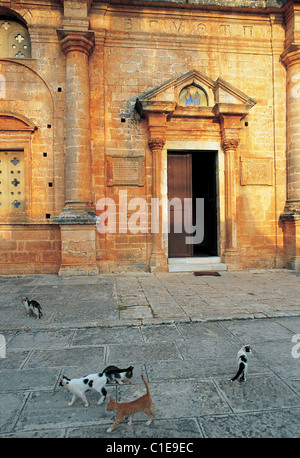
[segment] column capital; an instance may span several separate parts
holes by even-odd
[[[221,142],[223,150],[227,153],[231,151],[235,151],[236,150],[238,146],[240,141],[239,134],[239,130],[235,129],[222,129],[221,132]]]
[[[148,128],[148,142],[149,146],[152,151],[157,150],[162,150],[166,140],[167,123],[169,119],[174,111],[178,103],[167,101],[160,101],[144,100],[136,99],[135,109],[139,114],[142,118],[146,119]]]
[[[295,64],[300,64],[300,44],[299,44],[294,43],[289,46],[285,50],[281,55],[281,60],[286,67],[287,68]]]
[[[239,144],[240,140],[241,121],[248,113],[251,106],[243,104],[239,105],[232,104],[218,103],[214,106],[213,110],[215,114],[218,119],[220,125],[221,143],[223,148],[225,152],[234,151],[236,150]]]
[[[150,113],[146,112],[146,117],[148,125],[148,143],[151,150],[160,149],[161,151],[164,146],[166,140],[167,120],[168,113],[154,112]]]
[[[83,52],[89,56],[92,54],[95,44],[95,39],[93,31],[78,31],[74,30],[58,29],[57,31],[58,37],[64,53],[67,54],[70,52],[75,51]]]
[[[237,139],[225,139],[223,140],[222,141],[222,146],[225,152],[235,151],[237,149],[239,142],[239,140]]]
[[[222,147],[226,153],[236,150],[240,142],[241,120],[248,114],[249,110],[249,106],[244,104],[240,105],[236,105],[223,103],[218,103],[214,106],[213,110],[218,119],[220,126],[221,141]]]
[[[159,137],[150,137],[148,143],[151,150],[152,151],[156,149],[160,149],[161,150],[164,146],[165,142],[165,138]]]
[[[236,150],[239,144],[240,140],[240,131],[241,127],[240,124],[240,120],[237,126],[234,122],[234,124],[232,124],[226,120],[222,119],[220,123],[221,144],[223,149],[225,153],[228,153]]]

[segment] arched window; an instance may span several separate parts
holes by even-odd
[[[0,15],[0,58],[31,58],[31,46],[29,33],[27,28],[25,24],[23,23],[16,17],[15,18],[12,13],[10,14]]]

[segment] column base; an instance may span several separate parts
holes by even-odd
[[[82,224],[66,224],[60,225],[61,235],[61,266],[58,275],[63,276],[90,275],[98,275],[99,270],[96,264],[96,228],[94,225]]]
[[[226,249],[223,256],[223,261],[226,265],[227,269],[227,271],[237,271],[242,270],[242,264],[240,259],[240,255],[238,250],[234,248],[229,248],[231,249]]]
[[[284,211],[281,216],[280,219],[283,220],[293,219],[295,217],[300,216],[300,201],[298,200],[290,200],[292,201],[287,201],[285,205]]]
[[[291,270],[300,270],[300,256],[295,257],[291,258],[287,264],[287,268]]]
[[[99,273],[99,269],[97,266],[89,268],[89,267],[82,265],[84,266],[72,266],[68,265],[70,266],[61,266],[59,270],[58,275],[62,277],[83,276],[97,276]]]
[[[150,259],[150,271],[151,273],[156,272],[168,272],[168,266],[167,257],[164,253],[158,252],[153,252]]]
[[[280,220],[282,224],[284,240],[284,255],[286,267],[292,270],[300,270],[300,210],[297,208],[293,210],[282,214],[281,213]],[[286,205],[285,211],[288,207]]]
[[[92,224],[96,225],[97,217],[94,210],[94,207],[88,203],[79,201],[66,202],[66,203],[62,211],[59,216],[54,219],[55,223],[61,225],[66,224],[70,225],[77,224]]]

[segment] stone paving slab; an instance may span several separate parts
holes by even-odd
[[[293,336],[300,334],[300,299],[299,274],[289,271],[256,271],[252,272],[222,272],[220,277],[196,277],[192,274],[123,274],[92,277],[61,278],[54,275],[7,277],[0,277],[0,332],[6,339],[6,357],[0,359],[0,437],[51,438],[59,437],[142,438],[261,437],[300,437],[300,360],[292,357]],[[140,376],[142,371],[148,381],[155,406],[155,418],[151,425],[146,425],[147,417],[142,413],[135,415],[131,426],[124,421],[110,434],[106,430],[114,421],[115,413],[106,411],[106,403],[97,406],[98,394],[92,391],[86,393],[90,404],[87,408],[79,399],[70,407],[71,394],[59,386],[59,376],[77,377],[93,372],[101,371],[109,364],[135,367],[131,384],[107,387],[108,394],[121,401],[134,399],[146,391]],[[245,383],[229,381],[237,370],[236,353],[245,342],[252,346],[253,354],[249,359],[249,374]],[[20,300],[26,294],[41,301],[44,314],[41,320],[26,316]]]
[[[110,327],[101,327],[101,329],[97,328],[80,329],[75,331],[71,344],[73,346],[96,346],[108,344],[118,344],[119,342],[123,342],[127,344],[140,344],[144,342],[143,336],[139,327],[132,327],[129,334],[128,328],[124,327],[114,327],[113,329]]]
[[[274,340],[254,343],[254,355],[250,361],[250,369],[247,383],[230,382],[230,378],[236,371],[235,353],[241,342],[232,334],[232,352],[215,352],[215,341],[224,349],[224,334],[228,335],[228,329],[237,323],[236,322],[196,323],[198,328],[203,327],[196,340],[193,336],[196,324],[191,324],[193,332],[189,333],[189,324],[159,325],[159,330],[155,333],[155,327],[140,327],[110,328],[111,334],[117,333],[124,339],[133,331],[137,339],[135,346],[106,343],[106,352],[100,353],[98,360],[93,352],[103,347],[95,347],[88,338],[84,347],[71,347],[75,344],[84,342],[69,341],[69,351],[55,350],[36,350],[30,341],[24,339],[24,345],[30,344],[29,355],[20,348],[20,332],[9,341],[15,352],[20,352],[20,358],[16,358],[17,368],[4,370],[0,365],[0,377],[8,382],[1,385],[1,406],[9,405],[1,421],[1,437],[176,437],[238,437],[241,432],[238,426],[237,416],[246,411],[261,424],[266,425],[267,412],[274,412],[276,419],[275,426],[265,425],[260,435],[258,426],[252,426],[254,437],[290,437],[292,430],[294,437],[299,437],[299,430],[293,425],[289,431],[286,424],[278,420],[292,418],[286,414],[287,409],[293,411],[295,420],[299,418],[300,404],[299,390],[300,376],[299,366],[295,374],[285,373],[286,381],[277,375],[278,367],[269,358],[265,364],[260,345],[268,343],[274,347]],[[139,377],[141,370],[146,374],[155,406],[155,420],[150,426],[146,426],[143,414],[135,415],[132,427],[124,423],[109,436],[106,430],[115,417],[105,409],[105,405],[96,406],[98,395],[93,392],[87,393],[90,405],[87,409],[79,399],[70,407],[66,405],[71,396],[69,392],[58,387],[57,379],[65,369],[70,376],[77,376],[88,366],[82,356],[90,353],[94,354],[89,361],[91,367],[101,361],[102,367],[111,362],[123,364],[137,362],[134,371],[133,384],[116,387],[109,387],[108,391],[119,401],[130,400],[144,393],[145,389]],[[295,367],[295,360],[290,356],[291,342],[287,336],[280,335],[280,340],[275,344],[286,345],[285,360]],[[154,339],[143,342],[142,336],[148,335],[152,328]],[[280,317],[276,322],[266,319],[264,324],[281,326]],[[226,415],[226,422],[219,423],[220,415]],[[199,358],[199,346],[202,342],[204,350]],[[213,347],[209,351],[206,346],[209,341]],[[171,351],[176,345],[177,351],[174,356]],[[188,353],[184,348],[183,343],[188,344]],[[80,329],[75,331],[83,335],[84,330]],[[244,325],[252,321],[238,321]],[[194,353],[190,345],[195,342]],[[74,351],[78,352],[78,357],[74,359]],[[41,331],[36,331],[39,340]],[[24,363],[19,363],[23,357]]]
[[[6,371],[1,368],[1,391],[23,391],[30,390],[34,387],[35,390],[45,390],[54,389],[61,371],[61,368],[43,368],[25,369],[21,370],[17,369],[8,370]]]
[[[300,328],[300,317],[293,317],[293,319],[287,318],[280,321],[280,325],[276,320],[271,320],[267,321],[263,320],[251,320],[241,323],[233,322],[235,323],[226,322],[226,328],[239,339],[247,341],[247,339],[253,343],[269,341],[268,342],[283,340],[290,340],[294,332],[289,329],[292,323],[294,331]]]
[[[118,426],[118,430],[115,430],[111,433],[107,433],[105,427],[100,430],[99,426],[95,426],[75,428],[69,428],[66,433],[66,437],[71,438],[99,438],[100,433],[102,438],[134,438],[148,438],[152,439],[161,438],[173,439],[188,438],[198,439],[203,437],[197,419],[191,419],[169,419],[155,420],[156,428],[151,428],[150,426],[146,426],[146,421],[137,421],[130,426],[126,423],[122,423]]]
[[[268,366],[272,368],[279,376],[285,379],[289,379],[298,378],[299,374],[300,366],[300,360],[292,358],[291,350],[295,344],[290,345],[291,340],[287,340],[285,341],[281,341],[273,342],[275,341],[257,343],[253,345],[255,352],[256,357],[258,358]]]
[[[211,438],[279,438],[299,438],[300,408],[290,408],[285,410],[257,412],[253,413],[249,412],[236,415],[208,416],[199,418],[199,422],[201,429],[206,437]]]
[[[179,322],[193,322],[217,320],[274,317],[281,316],[300,316],[299,276],[297,272],[284,270],[268,270],[266,271],[222,272],[220,277],[196,277],[192,273],[174,274],[153,274],[145,273],[106,275],[101,275],[94,277],[72,277],[62,278],[55,275],[45,275],[9,277],[0,277],[0,315],[1,329],[67,328],[71,326],[78,328],[105,326],[151,324]],[[36,299],[41,303],[43,310],[43,319],[36,321],[34,317],[27,317],[20,300],[26,295],[31,299]]]
[[[25,364],[25,368],[46,367],[75,366],[79,365],[83,366],[88,364],[92,367],[96,368],[103,366],[104,360],[104,354],[105,350],[104,347],[90,347],[88,353],[85,348],[72,348],[44,350],[35,350],[30,356]]]
[[[261,410],[269,410],[278,408],[299,407],[299,396],[281,380],[271,374],[263,375],[248,376],[246,383],[235,383],[228,380],[218,380],[217,383],[219,388],[234,412],[252,411]]]
[[[40,350],[54,348],[52,349],[63,348],[69,346],[72,341],[74,334],[75,330],[51,330],[47,331],[43,331],[27,332],[17,332],[15,336],[9,341],[9,350],[19,350],[25,347],[29,349],[36,349]]]
[[[163,342],[155,342],[157,343],[139,344],[141,345],[133,344],[124,344],[110,345],[108,354],[107,363],[110,364],[119,364],[127,358],[129,354],[131,363],[146,361],[178,360],[182,359],[180,352],[177,347],[175,343]]]

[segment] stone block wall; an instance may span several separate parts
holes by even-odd
[[[106,128],[98,144],[93,140],[93,155],[103,150],[102,141],[105,137],[105,156],[124,155],[143,155],[145,164],[144,187],[128,188],[128,196],[142,196],[150,202],[152,181],[152,154],[147,142],[147,127],[134,110],[135,98],[163,83],[175,75],[180,75],[193,68],[197,69],[213,79],[223,78],[258,101],[242,124],[241,138],[235,162],[238,194],[237,199],[237,236],[243,268],[256,267],[280,267],[284,265],[283,236],[278,223],[286,198],[285,189],[285,112],[286,72],[279,55],[283,52],[285,35],[282,16],[252,15],[234,13],[199,11],[159,11],[146,8],[128,11],[110,7],[100,23],[101,9],[99,5],[90,11],[91,25],[96,35],[106,28],[106,38],[104,43],[91,57],[91,64],[94,69],[92,86],[103,80],[105,107],[95,106],[98,128],[103,110]],[[105,246],[105,256],[101,247],[99,255],[102,268],[128,268],[128,264],[135,268],[137,254],[146,266],[151,252],[150,235],[100,235],[100,246]],[[202,140],[204,132],[195,133],[194,120],[186,120],[184,139]],[[241,183],[242,164],[252,168],[252,177]],[[105,196],[116,199],[120,187],[107,188]],[[96,71],[100,61],[99,56],[103,57],[101,65],[101,77]],[[101,134],[92,128],[92,138]],[[100,187],[100,193],[94,195],[100,198],[104,188]],[[261,174],[259,180],[254,179],[257,173]],[[265,160],[262,171],[261,159]],[[97,24],[101,26],[98,33]]]
[[[1,252],[0,271],[1,275],[25,274],[32,273],[38,274],[43,273],[57,273],[61,263],[60,254],[60,233],[59,228],[47,227],[41,224],[35,225],[0,225],[0,248]]]
[[[233,7],[227,2],[193,2],[193,7],[186,5],[182,9],[176,1],[172,5],[124,2],[111,4],[99,1],[38,1],[14,1],[14,12],[22,17],[28,28],[31,40],[31,59],[0,59],[0,73],[5,81],[5,96],[0,90],[0,110],[16,112],[31,122],[35,130],[26,134],[27,214],[18,219],[1,218],[2,237],[0,247],[1,256],[0,273],[58,272],[60,268],[66,271],[74,264],[74,272],[84,270],[85,263],[89,274],[98,266],[101,272],[129,270],[149,270],[154,238],[149,230],[139,233],[125,233],[117,228],[117,233],[100,234],[95,226],[87,228],[84,240],[80,239],[84,231],[78,224],[72,228],[57,224],[56,219],[73,196],[90,203],[96,210],[97,202],[104,197],[114,200],[118,206],[120,191],[127,191],[128,202],[133,198],[144,198],[148,205],[148,227],[151,222],[150,206],[153,195],[153,152],[150,148],[147,122],[135,109],[136,99],[171,79],[185,74],[194,69],[213,81],[224,80],[257,102],[240,122],[240,139],[233,158],[236,194],[236,241],[240,268],[284,267],[290,257],[292,227],[285,234],[280,219],[287,199],[286,192],[286,68],[280,57],[285,49],[286,29],[289,37],[293,35],[285,2],[239,2]],[[190,117],[167,119],[161,167],[166,167],[165,158],[168,147],[200,150],[208,148],[211,143],[218,152],[217,171],[219,246],[219,256],[224,256],[226,199],[225,184],[225,157],[218,122]],[[72,75],[67,68],[73,58],[73,69],[80,75],[79,55],[66,55],[59,30],[91,32],[94,46],[86,58],[88,74],[84,74],[78,90],[66,97]],[[142,165],[137,179],[129,166],[128,178],[116,182],[110,177],[111,164],[122,157],[127,165],[135,160]],[[70,155],[66,150],[66,138],[70,148],[72,140],[80,147],[73,134],[84,135],[85,139],[91,138],[80,155],[74,150],[76,169],[70,175]],[[24,135],[0,130],[0,148],[20,148]],[[76,95],[89,92],[89,105],[85,104],[81,118],[72,121],[72,134],[69,128],[72,105],[80,111]],[[178,102],[166,91],[162,95],[172,103]],[[127,224],[136,210],[132,208],[127,211]],[[3,1],[0,6],[12,9],[11,2]],[[162,178],[161,188],[166,190],[166,178]],[[77,175],[81,164],[85,174]],[[216,104],[212,94],[209,106]],[[233,102],[229,94],[224,102]]]

